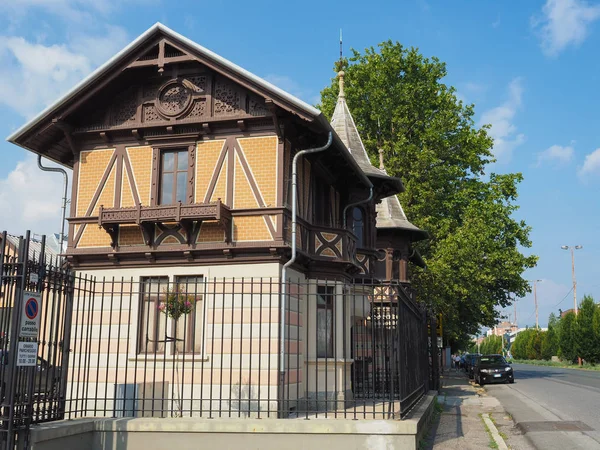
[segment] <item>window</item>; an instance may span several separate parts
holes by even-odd
[[[177,150],[175,151],[166,151],[162,152],[161,160],[160,181],[160,193],[159,204],[174,204],[180,201],[185,204],[188,179],[188,150]]]
[[[185,293],[193,307],[192,311],[188,314],[181,316],[177,322],[176,345],[176,349],[178,353],[202,353],[203,313],[203,276],[183,276],[181,277],[176,277],[176,283],[180,293]]]
[[[357,237],[357,248],[364,248],[364,217],[363,210],[359,207],[354,207],[352,211],[352,230],[353,234]]]
[[[168,277],[145,277],[141,279],[140,292],[140,306],[138,344],[138,353],[164,353],[166,338],[166,330],[167,318],[165,314],[161,314],[159,308],[161,301],[164,300],[164,292],[168,287]]]
[[[333,213],[331,203],[331,193],[330,186],[322,178],[316,177],[314,180],[314,218],[313,222],[317,225],[326,226],[332,226],[332,215]]]
[[[316,319],[317,323],[316,327],[317,331],[317,358],[333,358],[334,327],[333,316],[334,292],[334,286],[317,286],[317,308]]]
[[[175,278],[175,283],[169,284],[169,277],[146,277],[141,279],[138,345],[138,353],[157,353],[164,354],[166,350],[173,353],[202,353],[203,313],[203,276],[184,276]],[[172,308],[179,312],[177,319],[168,311]]]

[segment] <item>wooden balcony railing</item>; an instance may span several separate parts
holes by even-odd
[[[174,205],[146,206],[139,205],[135,207],[123,208],[105,208],[101,206],[99,210],[98,223],[110,236],[113,248],[117,245],[119,225],[139,225],[147,245],[153,245],[155,223],[178,223],[186,233],[188,245],[192,243],[192,236],[199,223],[206,220],[218,221],[223,228],[226,242],[231,242],[231,221],[232,215],[230,209],[219,200],[214,203],[190,204],[179,203]]]

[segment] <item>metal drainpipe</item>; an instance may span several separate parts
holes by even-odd
[[[352,207],[370,201],[373,197],[373,187],[370,187],[370,193],[368,197],[368,198],[349,204],[344,208],[343,213],[343,228],[346,229],[347,223],[347,210]]]
[[[62,173],[64,178],[64,193],[62,201],[62,219],[61,223],[60,244],[60,254],[64,251],[63,247],[64,243],[64,231],[66,215],[67,194],[68,186],[68,176],[65,170],[61,168],[48,167],[42,166],[42,156],[38,154],[38,166],[42,171]]]
[[[301,150],[294,156],[292,164],[292,229],[291,246],[292,252],[290,260],[283,265],[281,277],[282,281],[280,309],[280,383],[282,391],[279,398],[283,399],[283,386],[285,378],[285,326],[286,288],[287,268],[291,266],[295,261],[297,254],[296,238],[297,216],[297,162],[299,158],[305,155],[323,151],[330,147],[332,140],[332,132],[329,132],[327,142],[324,146],[310,149]]]

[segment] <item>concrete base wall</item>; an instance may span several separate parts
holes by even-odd
[[[420,439],[430,420],[436,393],[431,391],[404,420],[300,419],[260,419],[198,419],[190,418],[168,419],[146,418],[96,419],[82,419],[52,423],[32,427],[30,438],[31,450],[62,450],[71,448],[97,450],[130,450],[137,449],[152,450],[173,449],[182,450],[202,448],[231,448],[267,450],[320,448],[325,444],[329,450],[374,450],[378,449],[395,450],[416,450]]]

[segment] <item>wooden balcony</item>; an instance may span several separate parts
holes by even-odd
[[[119,225],[138,225],[142,232],[146,245],[153,245],[155,223],[178,223],[185,232],[188,245],[192,244],[192,237],[201,222],[206,220],[217,221],[224,229],[226,242],[231,242],[231,221],[232,215],[230,209],[219,200],[214,203],[190,204],[179,203],[174,205],[145,206],[139,205],[135,207],[123,208],[105,208],[101,206],[99,210],[98,223],[110,236],[112,248],[116,247],[118,241]]]
[[[299,251],[311,259],[320,261],[344,263],[352,266],[358,270],[358,264],[356,259],[357,245],[357,239],[351,231],[340,228],[313,225],[299,217],[297,224],[297,247]],[[291,217],[288,215],[284,215],[284,228],[286,232],[288,246],[291,244]]]

